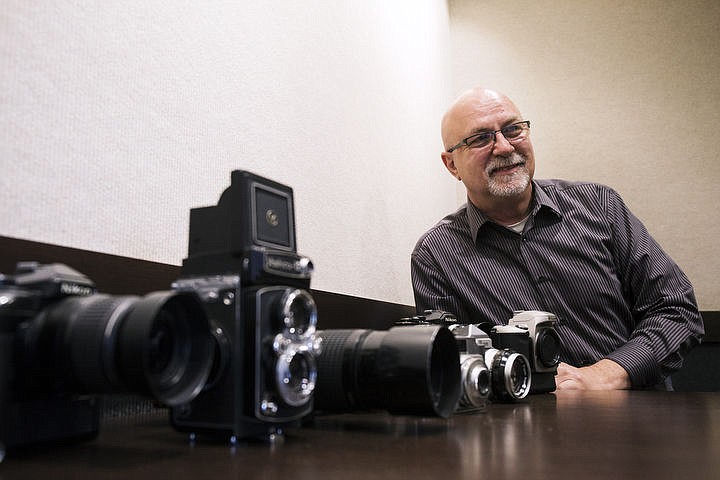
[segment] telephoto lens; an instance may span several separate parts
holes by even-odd
[[[117,296],[97,293],[93,282],[86,276],[63,264],[41,264],[37,262],[19,262],[13,275],[0,275],[0,443],[11,450],[39,443],[92,439],[99,433],[102,394],[128,393],[145,395],[166,406],[182,405],[192,400],[204,388],[213,364],[214,343],[209,320],[198,297],[192,294],[169,291],[151,293],[145,296]]]
[[[24,336],[28,387],[32,389],[55,385],[54,389],[94,394],[127,392],[151,396],[161,403],[170,406],[186,403],[196,396],[204,386],[212,367],[213,343],[207,318],[198,299],[188,294],[166,291],[152,293],[142,297],[99,294],[69,297],[45,309],[27,329]]]
[[[315,411],[329,413],[340,413],[367,410],[385,410],[393,414],[449,417],[457,407],[461,392],[459,351],[453,334],[444,326],[419,325],[395,327],[385,331],[356,329],[352,330],[322,330],[317,332],[322,340],[322,351],[318,359],[318,371],[315,392]]]

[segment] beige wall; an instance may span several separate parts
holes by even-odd
[[[475,84],[486,84],[510,93],[532,121],[539,176],[594,180],[613,185],[693,280],[703,309],[720,309],[717,193],[720,176],[720,85],[720,2],[517,0],[511,4],[477,0],[378,0],[337,2],[280,0],[268,7],[257,1],[130,0],[111,2],[4,0],[0,14],[0,176],[2,235],[176,264],[186,255],[188,209],[215,203],[228,182],[230,169],[245,168],[295,187],[299,251],[312,257],[317,268],[314,288],[408,304],[413,302],[409,274],[409,254],[418,236],[456,205],[456,184],[440,164],[439,118],[455,94]]]
[[[450,4],[452,67],[454,95],[477,84],[493,87],[510,95],[532,123],[537,162],[536,177],[598,181],[615,187],[660,243],[671,254],[693,281],[701,309],[720,310],[720,43],[720,1],[669,2],[661,0],[616,1],[612,0],[516,0],[510,4],[473,0],[451,0]]]
[[[409,304],[413,301],[408,257],[419,235],[454,206],[455,184],[438,182],[443,170],[435,155],[439,144],[437,121],[450,98],[448,11],[444,0],[362,1],[152,0],[89,2],[81,0],[3,0],[0,10],[0,182],[0,234],[21,238],[174,264],[186,257],[189,208],[216,204],[234,169],[247,169],[294,187],[299,251],[311,257],[316,267],[313,288]]]

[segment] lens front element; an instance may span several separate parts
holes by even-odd
[[[289,405],[296,407],[307,404],[311,399],[315,386],[317,375],[317,368],[314,356],[305,346],[298,346],[291,344],[289,348],[281,354],[276,363],[276,376],[278,392],[284,401]]]
[[[282,309],[281,314],[285,328],[289,336],[297,338],[311,336],[315,331],[317,320],[317,310],[316,305],[312,297],[307,291],[299,289],[289,290],[283,295],[282,301]]]

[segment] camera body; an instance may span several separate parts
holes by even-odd
[[[519,309],[508,322],[508,326],[516,327],[527,331],[529,336],[520,338],[508,335],[500,337],[494,335],[493,340],[497,347],[512,348],[526,355],[530,362],[533,374],[533,385],[531,393],[539,393],[550,392],[556,389],[555,377],[560,359],[561,340],[555,327],[558,318],[553,314],[548,312],[533,310],[524,311]]]
[[[36,264],[22,263],[17,266],[15,275],[0,275],[0,444],[8,448],[39,442],[78,438],[92,438],[98,434],[100,413],[97,397],[66,394],[42,383],[28,373],[36,362],[24,350],[24,346],[30,339],[26,339],[38,314],[46,307],[71,295],[91,295],[95,293],[94,284],[86,277],[62,265],[55,265],[40,269]]]
[[[212,364],[212,338],[209,332],[209,324],[199,301],[193,296],[170,291],[151,293],[145,296],[115,296],[97,293],[93,282],[82,274],[62,264],[43,265],[33,262],[20,262],[14,275],[0,275],[0,443],[9,449],[37,443],[92,438],[99,432],[100,394],[135,393],[149,396],[166,405],[185,403],[200,391],[207,380]]]
[[[396,325],[444,325],[453,333],[460,353],[461,381],[461,394],[457,411],[465,411],[483,409],[489,401],[499,401],[504,402],[522,399],[530,392],[532,376],[529,362],[525,356],[509,348],[498,349],[493,343],[490,336],[475,324],[459,324],[454,314],[438,310],[425,310],[422,315],[401,319]],[[495,335],[505,336],[510,335],[528,335],[527,330],[511,327],[496,332]]]
[[[317,309],[309,290],[313,266],[309,258],[296,254],[292,188],[239,169],[231,173],[231,185],[222,194],[216,206],[191,209],[190,215],[189,253],[182,266],[182,276],[172,285],[176,290],[192,292],[200,298],[211,321],[216,347],[213,371],[203,391],[189,403],[171,409],[171,423],[177,430],[193,434],[202,433],[226,435],[233,441],[242,438],[277,438],[284,426],[295,423],[313,410],[313,392],[317,376],[316,358],[320,350],[316,329]]]

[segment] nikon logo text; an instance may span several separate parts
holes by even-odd
[[[70,283],[60,283],[60,293],[66,295],[72,295],[87,296],[93,294],[93,288],[86,286]]]

